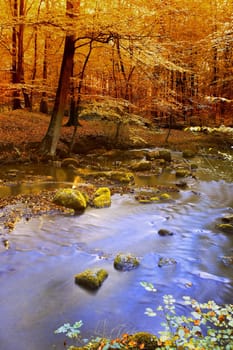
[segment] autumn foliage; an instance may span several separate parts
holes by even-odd
[[[70,113],[69,125],[76,126],[80,105],[83,100],[92,100],[96,98],[116,98],[124,101],[128,112],[134,112],[149,118],[161,126],[191,124],[213,125],[232,124],[233,88],[232,89],[233,71],[233,3],[229,0],[185,0],[151,1],[133,0],[129,1],[117,0],[93,1],[71,0],[63,1],[47,0],[28,2],[24,0],[14,0],[10,1],[0,0],[1,7],[0,20],[1,29],[0,36],[0,106],[2,110],[25,107],[33,110],[53,113],[54,120],[49,133],[51,137],[59,129],[65,109]],[[55,149],[57,140],[50,141],[47,137],[46,146],[53,142]],[[59,131],[55,137],[59,139]]]

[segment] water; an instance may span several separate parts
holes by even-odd
[[[200,301],[214,300],[218,303],[232,303],[233,283],[232,267],[225,267],[220,257],[233,254],[233,236],[216,230],[216,221],[226,214],[233,213],[233,197],[232,168],[221,162],[211,162],[213,168],[206,166],[205,159],[199,159],[198,180],[188,179],[188,189],[174,195],[174,201],[144,205],[136,202],[133,195],[113,195],[111,207],[99,210],[90,208],[81,216],[45,216],[18,223],[15,230],[8,235],[11,248],[0,252],[0,338],[1,350],[32,350],[63,349],[64,335],[54,335],[54,330],[66,322],[73,323],[78,320],[83,320],[82,334],[85,338],[94,334],[110,336],[115,336],[125,332],[145,331],[156,332],[160,329],[161,318],[150,318],[144,315],[145,308],[161,305],[163,294],[173,294],[177,300],[178,313],[186,312],[182,300],[182,295],[190,295]],[[107,279],[96,293],[90,293],[74,284],[74,275],[86,269],[93,267],[105,268],[109,274]],[[140,257],[140,265],[137,269],[127,272],[116,271],[113,266],[114,256],[119,252],[130,252]],[[44,174],[51,177],[50,181],[45,181],[43,186],[68,185],[74,176],[48,167]],[[160,183],[175,183],[174,175],[165,173],[155,180]],[[158,291],[154,294],[146,291],[140,286],[141,281],[152,282]],[[161,257],[176,259],[176,264],[159,268],[158,262]],[[158,236],[158,230],[162,228],[169,229],[175,235],[166,237]],[[140,185],[155,181],[152,177],[138,177],[135,181]],[[25,184],[24,189],[35,190],[32,184]],[[39,169],[34,169],[32,173],[37,173]],[[10,187],[3,184],[3,188]]]

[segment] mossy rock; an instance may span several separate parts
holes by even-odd
[[[88,269],[76,275],[75,276],[75,283],[78,284],[78,285],[90,290],[96,290],[101,286],[104,281],[108,276],[108,274],[106,270],[102,269],[98,269],[98,270],[95,269],[93,270]]]
[[[154,335],[150,333],[146,332],[139,332],[129,336],[129,343],[131,344],[135,343],[135,349],[139,349],[152,350],[157,349],[158,345],[158,338]]]
[[[120,253],[115,257],[114,261],[114,265],[115,269],[122,271],[128,271],[134,269],[139,266],[139,262],[138,258],[131,254],[126,254]]]
[[[159,201],[160,198],[157,196],[153,196],[150,198],[150,202],[155,202]]]
[[[111,171],[109,175],[111,180],[121,183],[126,184],[133,183],[134,181],[134,177],[133,173],[129,172],[117,171]]]
[[[171,196],[169,194],[165,193],[164,193],[160,195],[160,199],[163,200],[167,200],[171,199]]]
[[[67,188],[65,189],[58,189],[53,199],[53,201],[55,204],[63,206],[67,208],[73,209],[76,211],[83,211],[85,210],[87,206],[87,202],[84,195],[79,191],[74,189]]]
[[[170,162],[172,158],[171,156],[171,152],[167,150],[160,150],[159,153],[159,159],[164,159],[165,161]]]
[[[158,159],[160,158],[160,154],[158,150],[154,151],[148,151],[146,154],[146,159],[151,161],[152,160]]]
[[[233,224],[233,215],[229,214],[231,215],[227,215],[222,218],[222,222],[227,223]]]
[[[195,152],[192,150],[187,149],[183,151],[182,154],[183,158],[193,158],[195,156]]]
[[[139,203],[144,204],[151,204],[152,203],[151,199],[139,199],[139,201],[138,199]]]
[[[149,161],[145,160],[141,160],[141,161],[135,163],[131,165],[131,169],[134,171],[150,171],[152,168],[152,163]]]
[[[219,224],[217,225],[218,229],[220,229],[222,232],[227,233],[233,234],[233,224],[229,223],[222,223],[224,224]]]
[[[192,169],[190,170],[194,170],[198,169],[198,165],[195,163],[191,163],[190,168]]]
[[[183,177],[187,177],[191,175],[190,174],[189,170],[185,169],[177,169],[175,175],[177,175],[175,176],[179,178]]]
[[[99,338],[98,341],[94,340],[90,342],[86,345],[82,347],[78,347],[72,346],[67,349],[70,350],[91,350],[106,349],[110,350],[119,349],[125,350],[128,349],[137,350],[141,349],[148,350],[154,350],[160,348],[160,342],[158,338],[154,335],[147,332],[139,332],[131,335],[129,334],[124,334],[116,339]]]
[[[105,187],[102,187],[98,189],[94,194],[93,202],[93,206],[96,208],[100,208],[109,207],[111,206],[111,193],[109,188]]]

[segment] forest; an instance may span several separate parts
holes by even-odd
[[[0,31],[0,110],[25,108],[51,114],[51,121],[41,146],[42,151],[51,154],[55,154],[64,112],[70,116],[66,126],[73,126],[75,136],[80,108],[83,102],[116,101],[124,105],[125,110],[145,117],[160,126],[180,128],[189,125],[232,125],[232,114],[233,92],[232,86],[233,68],[233,4],[231,0],[157,0],[146,2],[141,0],[73,1],[37,0],[1,0]]]
[[[0,276],[1,326],[0,347],[6,350],[114,350],[233,350],[233,344],[233,169],[233,0],[0,0]]]

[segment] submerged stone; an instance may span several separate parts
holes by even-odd
[[[175,265],[177,263],[175,259],[172,258],[162,257],[159,259],[158,266],[160,267],[172,265]]]
[[[95,208],[99,208],[110,207],[111,205],[111,193],[109,188],[105,187],[101,187],[95,192],[93,200],[93,204]]]
[[[76,211],[83,211],[87,208],[87,203],[84,195],[79,191],[74,189],[67,188],[65,189],[58,189],[53,199],[53,201],[55,204],[63,206],[67,208],[73,209]]]
[[[146,160],[142,160],[140,161],[135,163],[131,165],[131,169],[134,171],[146,171],[151,170],[152,166],[151,162]]]
[[[139,266],[139,261],[137,257],[131,254],[126,254],[120,253],[115,257],[114,261],[114,265],[115,269],[123,271],[128,271],[134,269]]]
[[[162,236],[169,236],[174,235],[174,233],[166,229],[160,229],[158,232],[159,235]]]
[[[102,269],[98,269],[98,270],[95,269],[93,270],[88,269],[76,275],[75,276],[75,283],[78,284],[78,285],[90,290],[96,290],[101,286],[104,281],[108,276],[108,274],[106,270]]]

